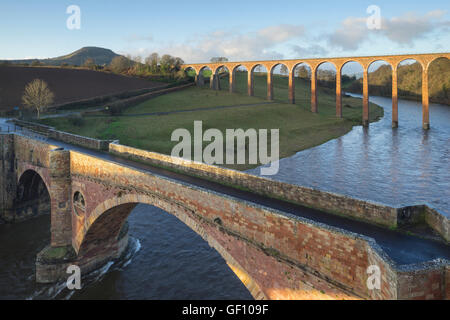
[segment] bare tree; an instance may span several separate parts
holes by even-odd
[[[228,58],[224,57],[212,57],[210,60],[210,62],[215,63],[223,62],[227,62],[229,61]]]
[[[224,57],[212,57],[210,60],[210,62],[215,63],[228,62],[229,60],[228,58]],[[222,73],[227,71],[228,70],[223,67],[220,67],[218,70],[219,73]]]
[[[296,68],[297,73],[297,77],[305,79],[310,77],[310,69],[303,65],[298,68]]]
[[[177,57],[175,57],[174,63],[174,67],[175,71],[179,71],[181,70],[181,66],[185,63],[184,62],[181,58]]]
[[[145,59],[145,63],[150,67],[152,73],[156,73],[158,70],[158,66],[160,59],[159,54],[155,52],[156,53],[153,53]]]
[[[163,73],[167,73],[171,71],[174,67],[175,62],[175,58],[168,54],[166,54],[162,56],[160,60],[160,66],[161,70]]]
[[[90,58],[88,58],[84,61],[83,66],[90,69],[95,69],[95,63],[94,59]]]
[[[131,67],[132,67],[133,63],[131,60],[123,56],[118,56],[114,58],[113,59],[110,64],[110,68],[113,72],[120,73],[121,73],[127,70]]]
[[[134,56],[131,60],[132,60],[137,63],[140,64],[142,64],[143,60],[142,56],[138,55]]]
[[[24,93],[22,97],[22,101],[25,107],[32,109],[37,109],[37,118],[40,119],[40,113],[42,112],[49,106],[53,103],[54,99],[54,94],[49,88],[46,82],[40,79],[35,79],[26,86]]]

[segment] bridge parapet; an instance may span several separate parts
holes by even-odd
[[[183,172],[195,176],[217,182],[222,184],[245,189],[257,194],[276,199],[280,199],[321,210],[334,214],[360,220],[390,228],[394,228],[420,222],[426,222],[447,241],[450,241],[449,225],[449,219],[435,210],[426,205],[422,205],[406,207],[394,207],[366,200],[355,199],[347,196],[286,183],[238,171],[187,160],[118,144],[119,143],[110,143],[109,153],[138,161],[144,161],[151,165],[156,165]]]

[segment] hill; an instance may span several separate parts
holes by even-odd
[[[47,82],[50,88],[55,93],[55,104],[59,104],[106,95],[110,95],[135,90],[160,86],[162,83],[136,78],[109,73],[79,69],[42,67],[0,66],[0,111],[9,111],[17,106],[21,106],[21,98],[23,94],[25,86],[34,79],[41,79]]]
[[[59,66],[64,63],[70,65],[81,66],[89,58],[94,60],[95,64],[100,65],[109,65],[114,57],[120,56],[111,50],[97,47],[84,47],[70,54],[58,57],[46,59],[36,59],[14,60],[4,60],[0,61],[0,63],[23,64],[28,64],[30,65],[37,60],[41,63],[46,65],[55,66]]]
[[[436,103],[450,105],[450,61],[447,59],[439,59],[431,64],[429,71],[429,87],[430,101]],[[422,83],[422,69],[418,62],[407,65],[403,65],[398,68],[398,89],[399,97],[405,99],[421,101]],[[390,66],[384,65],[369,74],[370,94],[373,95],[391,97],[392,91],[392,72]],[[346,91],[357,93],[362,93],[362,79],[358,79],[345,88]]]

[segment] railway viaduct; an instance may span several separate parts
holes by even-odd
[[[51,244],[36,256],[36,280],[45,284],[67,279],[66,269],[70,265],[79,265],[83,275],[122,255],[128,244],[127,217],[136,205],[141,203],[158,207],[175,216],[197,233],[218,252],[256,299],[448,299],[450,295],[450,269],[448,244],[409,238],[390,230],[402,224],[413,222],[420,215],[448,241],[448,219],[425,207],[395,208],[274,181],[240,172],[174,158],[121,145],[67,134],[65,141],[90,146],[82,149],[54,141],[40,141],[18,134],[0,134],[0,212],[7,212],[0,217],[20,220],[21,215],[35,216],[47,207],[38,205],[46,189],[50,200],[51,228]],[[416,246],[414,241],[420,241],[426,255],[418,260],[405,262],[401,256],[407,245]],[[399,239],[391,251],[400,253],[394,260],[372,236]],[[380,269],[380,288],[368,288],[368,268],[374,265]],[[25,211],[15,208],[24,199],[30,204],[33,193],[38,204]],[[161,167],[176,169],[178,173],[161,169]],[[371,228],[378,230],[371,234],[363,234]],[[429,259],[430,253],[436,253],[435,259]]]
[[[336,117],[342,117],[342,93],[341,80],[342,70],[345,65],[350,62],[355,62],[360,64],[363,69],[363,117],[362,121],[364,126],[369,126],[369,79],[368,72],[370,67],[373,63],[382,61],[390,65],[392,72],[392,123],[393,127],[398,127],[398,68],[400,63],[409,59],[414,59],[422,66],[422,94],[423,116],[422,123],[424,129],[430,129],[429,112],[429,87],[428,85],[430,64],[437,59],[442,58],[450,58],[450,53],[438,53],[434,54],[420,54],[398,55],[355,57],[305,59],[285,60],[255,61],[188,64],[183,65],[184,70],[193,69],[196,73],[196,80],[199,85],[204,83],[202,71],[208,67],[212,72],[210,84],[212,89],[217,89],[220,85],[218,74],[222,68],[227,68],[229,72],[229,84],[230,92],[235,92],[235,79],[236,71],[244,67],[248,72],[248,95],[253,96],[254,92],[253,78],[255,69],[259,66],[264,66],[267,71],[267,100],[273,100],[273,86],[272,81],[274,69],[280,65],[286,66],[289,72],[289,99],[290,103],[295,103],[295,71],[296,67],[302,64],[309,66],[311,73],[311,111],[315,113],[318,112],[317,90],[317,71],[320,65],[328,62],[334,66],[336,71]]]

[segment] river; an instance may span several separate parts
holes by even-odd
[[[399,128],[391,129],[392,113],[392,100],[384,97],[371,97],[370,101],[384,108],[385,115],[382,119],[366,128],[357,125],[348,134],[316,147],[305,150],[287,158],[281,159],[279,165],[280,170],[272,179],[347,195],[395,206],[419,204],[427,203],[445,215],[450,216],[450,106],[430,104],[430,117],[431,131],[422,130],[422,105],[416,101],[399,100]],[[248,173],[259,174],[260,169],[251,169]],[[357,97],[362,95],[350,94]]]
[[[130,248],[125,259],[116,264],[109,264],[83,281],[83,289],[78,292],[68,292],[63,283],[56,285],[37,285],[34,281],[34,263],[36,254],[50,242],[49,216],[13,225],[0,225],[0,299],[47,299],[52,298],[69,299],[252,299],[251,295],[214,249],[176,218],[155,207],[140,204],[130,215]],[[367,129],[357,125],[348,134],[280,161],[280,171],[275,179],[393,205],[427,203],[448,216],[450,209],[450,107],[434,104],[430,105],[431,131],[421,130],[421,104],[409,101],[399,101],[399,129],[391,129],[391,99],[371,96],[371,101],[385,108],[385,117]],[[258,175],[259,170],[248,170]]]

